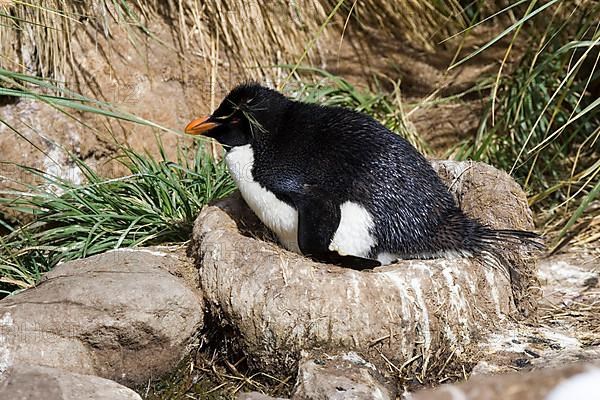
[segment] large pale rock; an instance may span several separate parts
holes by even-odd
[[[59,369],[39,366],[25,365],[15,365],[8,370],[0,382],[0,398],[14,400],[134,400],[141,400],[140,396],[131,390],[110,380],[94,376],[67,372]]]
[[[191,247],[200,268],[200,280],[210,311],[225,324],[231,326],[236,334],[232,339],[245,353],[251,362],[263,369],[277,372],[294,373],[301,350],[318,348],[322,352],[357,351],[370,362],[389,371],[388,362],[407,373],[419,371],[422,377],[434,370],[447,367],[446,361],[459,363],[463,357],[473,358],[478,351],[477,343],[490,332],[500,329],[512,318],[532,309],[535,298],[528,293],[536,263],[515,249],[509,254],[523,280],[516,285],[500,272],[485,266],[475,259],[407,260],[370,271],[357,271],[319,263],[283,249],[265,235],[261,225],[240,199],[234,196],[217,204],[204,208],[196,222]],[[480,163],[438,162],[434,164],[467,213],[496,228],[531,229],[532,224],[524,193],[506,174]]]
[[[560,400],[583,399],[600,399],[600,364],[586,364],[580,363],[558,368],[549,368],[527,373],[514,373],[502,375],[472,378],[467,382],[455,385],[445,385],[433,390],[428,390],[416,393],[411,398],[415,400],[477,400],[481,399],[492,400]]]
[[[168,372],[182,357],[190,340],[203,324],[203,304],[200,295],[170,272],[187,263],[185,259],[157,251],[140,249],[115,251],[60,265],[46,275],[38,286],[2,300],[0,304],[0,373],[15,363],[33,364],[64,369],[76,373],[96,375],[129,385],[143,384]]]

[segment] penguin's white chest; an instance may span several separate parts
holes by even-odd
[[[250,145],[233,147],[227,154],[225,160],[229,170],[242,196],[248,205],[263,223],[277,235],[282,245],[288,249],[295,252],[300,253],[297,240],[298,216],[297,210],[280,200],[272,193],[255,181],[252,175],[252,170],[254,162],[254,157],[252,149]]]
[[[297,210],[279,199],[254,179],[252,172],[254,161],[253,151],[250,145],[233,147],[226,155],[225,160],[231,174],[242,196],[248,205],[265,225],[277,235],[282,245],[293,252],[301,253],[298,244],[298,214]],[[373,223],[373,218],[363,206],[353,202],[348,201],[340,205],[341,218],[328,250],[335,251],[342,255],[352,255],[367,258],[372,248],[377,243],[372,233]]]
[[[329,250],[336,251],[342,255],[351,255],[367,258],[372,248],[377,242],[372,234],[373,224],[373,219],[369,212],[361,205],[351,201],[347,201],[340,205],[340,222],[329,246]]]

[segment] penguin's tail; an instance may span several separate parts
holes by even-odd
[[[511,260],[515,255],[519,254],[531,257],[540,253],[545,249],[543,238],[539,235],[533,232],[520,230],[506,229],[494,229],[487,226],[476,221],[473,221],[474,225],[470,233],[469,238],[465,244],[465,249],[473,254],[481,257],[485,263],[501,270],[510,277],[515,277],[519,272],[514,270],[514,266]]]
[[[519,230],[505,229],[493,229],[485,225],[477,223],[472,236],[473,244],[483,249],[489,247],[493,248],[499,245],[506,246],[514,245],[519,246],[524,246],[529,249],[541,251],[545,249],[543,238],[535,232]]]

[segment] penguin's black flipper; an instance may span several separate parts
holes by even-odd
[[[334,251],[329,251],[319,255],[319,257],[311,256],[315,261],[322,262],[335,265],[360,271],[363,270],[372,269],[381,266],[381,263],[377,260],[364,258],[356,256],[348,255],[341,255]]]
[[[328,263],[357,270],[371,269],[381,265],[379,261],[350,255],[341,255],[334,251],[329,250],[329,246],[338,227],[341,216],[340,208],[331,201],[329,197],[316,195],[313,193],[306,193],[303,197],[294,199],[298,213],[298,244],[300,249],[303,254],[319,262]]]

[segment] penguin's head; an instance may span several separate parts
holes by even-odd
[[[277,91],[253,83],[238,85],[226,96],[219,106],[211,115],[195,119],[185,127],[185,133],[192,135],[202,135],[213,138],[223,145],[227,150],[233,147],[259,143],[267,141],[278,131],[278,127],[289,100]]]

